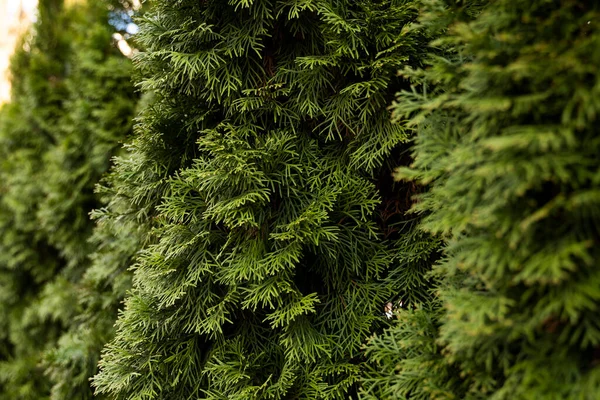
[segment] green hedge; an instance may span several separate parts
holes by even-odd
[[[600,397],[600,270],[596,268],[600,238],[600,137],[597,126],[600,104],[600,5],[593,1],[427,0],[207,0],[152,0],[140,17],[133,71],[111,42],[107,6],[114,22],[131,4],[115,1],[68,9],[48,0],[41,2],[38,22],[13,59],[14,99],[0,113],[0,399],[91,399],[90,376],[97,397],[109,399],[552,399],[594,400]],[[132,74],[143,95],[139,103],[129,79]],[[131,116],[135,109],[138,116],[131,136]]]

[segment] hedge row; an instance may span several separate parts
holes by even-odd
[[[13,60],[13,101],[0,112],[0,290],[0,399],[83,399],[95,397],[111,399],[563,399],[592,400],[600,398],[600,162],[600,3],[565,0],[390,0],[206,0],[153,0],[139,17],[133,78],[142,93],[141,102],[132,87],[129,61],[119,54],[109,36],[134,9],[125,1],[64,8],[59,0],[44,0],[32,37],[26,38]]]

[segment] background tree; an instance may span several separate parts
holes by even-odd
[[[429,189],[419,196],[414,210],[425,214],[423,229],[445,238],[444,255],[433,271],[438,281],[437,299],[432,307],[401,312],[399,326],[371,343],[370,352],[388,366],[399,365],[394,378],[385,383],[379,376],[381,398],[548,399],[594,399],[600,397],[600,369],[597,362],[600,339],[600,272],[597,268],[600,218],[598,110],[600,45],[598,25],[600,9],[596,2],[539,1],[521,2],[503,0],[490,2],[472,18],[455,9],[454,2],[428,1],[421,21],[426,30],[447,26],[446,34],[436,42],[428,68],[406,72],[415,81],[428,89],[401,93],[395,108],[397,117],[409,117],[417,132],[413,168],[398,170],[398,177],[427,184]]]
[[[91,237],[92,224],[89,220],[89,212],[104,203],[105,196],[101,189],[94,194],[91,189],[96,185],[119,144],[128,134],[131,128],[131,116],[138,103],[131,84],[131,64],[118,51],[110,38],[115,29],[125,34],[133,9],[132,3],[90,2],[81,10],[80,19],[74,26],[80,33],[81,41],[73,43],[73,55],[77,66],[71,78],[73,102],[69,108],[64,124],[68,137],[68,146],[74,151],[68,152],[61,148],[60,155],[70,157],[64,161],[74,170],[69,181],[51,188],[48,192],[53,194],[57,206],[66,207],[72,197],[68,192],[73,185],[72,177],[77,173],[82,174],[81,183],[87,186],[80,196],[87,196],[87,201],[81,201],[82,207],[65,209],[82,213],[79,220],[86,233],[79,236],[81,243],[75,246],[80,250],[85,249],[73,279],[78,301],[78,314],[58,341],[58,346],[46,355],[44,366],[53,383],[52,399],[92,398],[89,379],[96,373],[101,348],[111,337],[119,303],[130,286],[130,277],[120,263],[120,253],[113,251],[108,259],[99,256],[103,249],[117,247],[129,250],[133,237],[122,222],[119,226],[118,240],[101,225]],[[72,156],[79,158],[73,163]]]
[[[154,97],[142,115],[128,154],[120,159],[112,177],[129,215],[107,212],[103,223],[115,226],[119,218],[141,228],[144,247],[134,266],[134,288],[117,323],[117,334],[103,355],[100,374],[93,380],[99,392],[118,399],[153,399],[344,398],[356,395],[362,364],[361,345],[373,330],[384,325],[383,308],[388,301],[426,297],[417,267],[411,285],[400,279],[385,279],[398,269],[409,271],[393,250],[410,186],[391,188],[390,174],[406,137],[403,124],[392,124],[387,107],[404,84],[395,71],[406,65],[419,66],[422,49],[422,35],[402,30],[417,14],[407,1],[205,1],[158,1],[142,23],[139,39],[146,51],[135,58],[143,89]]]
[[[55,304],[42,307],[44,283],[50,282],[63,263],[58,250],[49,244],[39,229],[36,214],[44,194],[40,184],[40,171],[44,168],[40,155],[56,141],[51,130],[59,124],[62,105],[67,90],[64,82],[68,40],[59,28],[64,20],[62,1],[40,1],[38,21],[35,30],[40,33],[25,39],[12,60],[12,102],[3,108],[0,132],[2,157],[0,217],[1,245],[1,285],[2,360],[0,364],[1,396],[6,399],[33,399],[44,398],[48,393],[49,385],[38,365],[41,353],[58,335],[64,313],[51,315]]]
[[[106,4],[97,2],[67,8],[59,1],[40,1],[37,22],[15,54],[12,67],[13,85],[12,101],[3,108],[0,127],[2,168],[0,172],[0,267],[2,344],[0,358],[0,399],[47,399],[54,382],[45,375],[41,361],[44,353],[55,345],[62,332],[70,326],[79,311],[77,285],[89,263],[91,223],[87,214],[100,203],[92,189],[108,166],[111,156],[119,143],[131,129],[131,115],[135,102],[130,77],[130,64],[113,45]],[[84,398],[84,392],[91,394],[87,380],[92,371],[86,376],[68,376],[69,384],[83,386],[81,393],[62,393],[58,384],[53,393],[55,399]]]

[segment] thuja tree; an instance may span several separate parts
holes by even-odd
[[[45,199],[40,205],[38,217],[42,224],[41,229],[48,231],[48,237],[64,258],[70,263],[81,265],[83,260],[88,257],[93,245],[86,243],[93,225],[89,220],[89,212],[99,205],[97,197],[92,191],[108,167],[112,156],[131,129],[132,110],[136,107],[136,99],[131,82],[131,62],[119,52],[111,36],[116,27],[109,25],[109,15],[126,12],[122,8],[116,9],[108,0],[83,2],[69,11],[68,22],[70,26],[69,57],[65,66],[67,73],[65,84],[67,92],[64,98],[59,129],[52,130],[56,137],[55,144],[43,154],[44,174],[41,186],[45,194]]]
[[[400,374],[393,383],[399,398],[414,398],[413,393],[425,392],[436,398],[499,399],[592,399],[600,397],[599,347],[600,343],[600,271],[597,267],[600,218],[600,194],[599,165],[600,137],[598,133],[600,73],[596,66],[600,61],[600,6],[595,2],[540,1],[518,2],[505,0],[490,2],[472,21],[460,21],[460,13],[452,13],[447,37],[437,44],[447,51],[432,60],[430,67],[410,75],[429,84],[429,92],[402,93],[395,108],[399,116],[411,116],[418,133],[413,168],[400,170],[398,176],[430,184],[430,189],[420,196],[416,210],[427,213],[422,227],[445,238],[444,259],[434,268],[438,283],[439,306],[427,315],[419,311],[400,314],[418,328],[399,326],[389,341],[382,340],[373,345],[373,351],[400,364]],[[426,368],[443,367],[445,378],[428,376]],[[445,1],[427,2],[442,11]],[[400,348],[394,360],[391,349],[394,343]],[[401,376],[422,378],[412,382]],[[433,26],[432,19],[424,18],[424,23]],[[406,347],[416,343],[418,352]]]
[[[114,251],[111,260],[102,259],[100,268],[94,266],[103,248],[113,246],[114,237],[110,237],[100,228],[92,235],[92,223],[89,218],[90,211],[103,205],[101,190],[94,194],[94,189],[120,144],[130,132],[132,115],[138,101],[131,83],[131,62],[120,53],[110,38],[115,29],[125,29],[124,25],[113,22],[134,9],[128,2],[91,1],[82,5],[72,20],[75,38],[72,42],[71,72],[67,84],[70,89],[61,128],[61,142],[47,155],[53,161],[46,172],[55,176],[53,181],[48,180],[46,201],[42,205],[46,222],[56,226],[53,232],[60,233],[63,229],[64,251],[69,255],[68,277],[77,295],[77,316],[72,320],[59,339],[57,346],[47,353],[43,364],[52,384],[51,399],[84,399],[93,397],[89,379],[95,374],[101,347],[111,338],[119,301],[130,284],[129,274],[121,272],[112,260],[120,256]],[[131,239],[121,237],[120,246],[127,248]],[[110,276],[110,282],[100,278]],[[122,232],[127,235],[123,225]]]
[[[364,373],[360,396],[364,399],[420,399],[463,398],[465,394],[465,382],[458,369],[445,359],[443,353],[444,347],[438,340],[438,332],[444,312],[443,304],[437,292],[442,281],[432,268],[436,260],[445,259],[442,249],[444,236],[425,228],[421,222],[423,217],[431,214],[432,209],[422,209],[419,204],[421,195],[432,188],[431,181],[412,179],[417,189],[411,191],[412,201],[418,203],[407,212],[412,218],[412,222],[394,248],[407,265],[421,268],[421,279],[427,283],[427,295],[392,310],[394,322],[391,327],[370,337],[366,347],[367,367]],[[487,3],[486,0],[472,0],[463,2],[443,1],[417,1],[413,4],[420,11],[417,20],[405,29],[420,32],[427,41],[427,55],[421,68],[404,67],[399,73],[410,81],[411,91],[403,91],[394,106],[393,120],[397,123],[405,123],[410,130],[414,140],[420,143],[423,129],[438,129],[447,127],[446,122],[434,123],[434,116],[426,112],[439,106],[434,102],[445,95],[444,81],[456,67],[469,58],[467,54],[459,51],[448,35],[454,25],[472,21]],[[407,165],[421,154],[414,150],[412,156],[400,164]],[[436,150],[443,153],[446,145],[440,143]],[[403,274],[393,278],[406,280],[407,275]],[[432,156],[432,163],[439,157],[437,153]]]
[[[206,398],[213,399],[284,398],[337,399],[356,395],[362,365],[361,346],[368,336],[386,321],[382,314],[386,302],[426,296],[420,265],[410,271],[394,250],[410,194],[410,189],[400,185],[392,191],[390,173],[399,156],[390,154],[406,140],[404,125],[391,123],[387,107],[404,84],[396,72],[405,65],[419,66],[423,39],[419,33],[403,30],[417,12],[407,1],[228,1],[157,1],[142,23],[139,41],[147,50],[136,57],[142,88],[154,97],[142,115],[128,156],[121,157],[113,174],[115,195],[130,212],[126,215],[106,210],[104,222],[118,228],[119,220],[140,227],[143,249],[132,267],[134,286],[118,321],[116,337],[105,349],[95,381],[98,393],[121,399],[165,399]],[[387,279],[403,267],[408,280]]]
[[[54,141],[52,129],[59,124],[62,102],[67,90],[64,83],[67,40],[58,28],[64,21],[61,1],[41,1],[39,9],[39,14],[35,29],[38,34],[26,39],[12,60],[12,102],[2,109],[2,117],[0,129],[1,153],[0,188],[0,318],[2,341],[0,360],[0,399],[42,399],[47,397],[49,385],[38,365],[41,353],[58,335],[63,314],[53,314],[54,308],[60,298],[56,298],[54,304],[42,304],[44,284],[50,282],[63,263],[57,249],[50,244],[38,228],[36,214],[44,195],[40,182],[40,173],[43,169],[41,155]],[[59,25],[53,26],[52,20]]]
[[[53,380],[44,375],[41,361],[45,352],[54,346],[63,331],[72,325],[79,309],[77,300],[78,282],[89,263],[91,223],[87,215],[98,203],[92,189],[108,166],[111,154],[130,129],[130,117],[135,103],[130,77],[130,64],[112,44],[106,5],[102,3],[66,8],[58,1],[42,1],[39,6],[38,21],[13,58],[13,90],[11,102],[3,109],[0,130],[2,168],[0,172],[0,283],[1,287],[0,316],[2,343],[0,358],[0,399],[43,399],[49,396]],[[69,375],[69,384],[85,384],[86,393],[91,393],[87,379],[94,371],[85,376]],[[80,394],[65,395],[54,389],[54,399],[83,398]],[[72,358],[81,357],[71,353]]]

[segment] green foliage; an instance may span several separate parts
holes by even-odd
[[[41,353],[57,336],[64,318],[70,317],[69,307],[61,309],[66,313],[55,314],[51,307],[43,307],[43,285],[51,280],[62,263],[59,252],[49,244],[39,230],[36,215],[38,205],[44,194],[39,183],[39,174],[43,164],[39,155],[52,144],[54,139],[49,129],[57,125],[60,118],[60,109],[66,89],[64,82],[64,51],[66,39],[48,20],[62,21],[62,11],[61,2],[47,2],[41,4],[40,20],[37,25],[43,34],[24,41],[30,50],[19,50],[13,59],[13,102],[4,107],[0,124],[1,158],[0,246],[1,308],[0,315],[2,350],[0,357],[0,399],[47,399],[49,385],[38,365]],[[55,297],[56,302],[60,304],[60,299]]]
[[[596,129],[600,107],[600,4],[579,1],[327,0],[157,0],[141,21],[140,52],[134,57],[138,82],[145,95],[138,106],[129,81],[130,65],[111,44],[108,18],[127,20],[131,1],[109,0],[65,10],[59,0],[43,0],[35,28],[13,57],[13,101],[0,110],[0,399],[91,399],[90,376],[98,397],[123,400],[164,399],[588,399],[600,398],[600,274],[595,267],[600,239],[600,138]],[[132,137],[130,117],[136,106],[140,115]],[[100,181],[114,155],[114,167]]]
[[[424,2],[420,28],[444,34],[435,41],[427,68],[403,71],[416,84],[414,91],[401,93],[395,106],[396,118],[409,118],[417,133],[413,167],[399,169],[396,176],[429,185],[429,190],[419,195],[414,210],[425,214],[422,228],[445,239],[444,255],[434,270],[438,297],[433,306],[400,313],[401,324],[372,342],[369,352],[395,377],[376,376],[373,384],[380,384],[380,398],[501,399],[595,399],[600,397],[600,373],[598,353],[600,342],[600,273],[597,267],[600,218],[600,180],[598,120],[600,108],[600,31],[598,27],[600,8],[596,2],[534,1],[453,2],[437,0]]]
[[[424,48],[422,35],[404,29],[418,14],[408,1],[216,1],[156,1],[154,10],[144,18],[138,39],[145,51],[135,58],[143,89],[154,96],[143,113],[128,155],[121,157],[112,177],[126,215],[107,208],[103,222],[118,228],[120,221],[140,230],[141,251],[134,266],[134,286],[117,323],[117,334],[102,356],[100,373],[93,379],[99,393],[120,399],[230,399],[271,398],[342,399],[356,394],[364,361],[360,345],[384,322],[383,305],[406,294],[405,302],[427,297],[422,270],[416,267],[409,286],[392,274],[410,274],[410,254],[397,255],[393,250],[407,205],[401,199],[411,197],[404,186],[391,188],[392,151],[407,139],[404,126],[391,123],[387,108],[404,83],[395,72],[403,66],[419,67]]]
[[[83,398],[91,395],[88,379],[94,372],[94,360],[83,375],[69,374],[60,377],[54,369],[47,377],[41,362],[44,354],[55,346],[62,333],[75,322],[75,317],[80,311],[78,304],[80,280],[89,263],[91,224],[87,214],[100,203],[92,189],[108,166],[112,153],[131,129],[131,115],[135,100],[130,82],[130,64],[112,44],[111,29],[108,25],[106,5],[99,3],[65,9],[60,1],[41,1],[39,7],[38,21],[19,47],[12,61],[13,90],[11,102],[2,108],[0,120],[0,268],[0,399],[49,399],[51,392],[54,399]],[[63,391],[63,385],[79,386],[78,392]],[[80,356],[72,354],[71,360]]]

